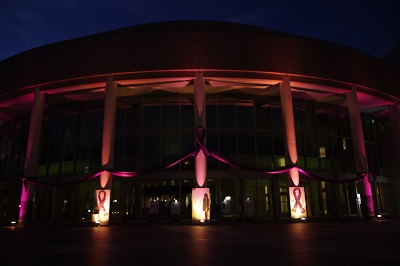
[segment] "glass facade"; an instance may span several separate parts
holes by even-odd
[[[136,96],[117,97],[114,148],[114,170],[129,172],[150,170],[173,162],[195,147],[193,94],[157,93]],[[246,166],[270,170],[285,169],[285,137],[280,98],[271,96],[255,96],[238,93],[206,94],[206,147],[222,156]],[[95,174],[101,170],[101,154],[104,110],[104,99],[46,107],[44,113],[37,179],[46,182],[66,182]],[[246,172],[208,157],[207,161],[208,177],[207,185],[210,189],[212,219],[290,219],[290,205],[287,179],[281,175],[268,175]],[[348,113],[347,108],[336,105],[303,100],[293,99],[294,118],[299,168],[335,178],[341,173],[356,173]],[[191,157],[185,161],[153,176],[144,176],[133,179],[114,178],[113,183],[110,216],[110,220],[174,219],[171,208],[173,202],[180,202],[179,219],[191,219],[191,190],[194,186],[194,159]],[[39,188],[35,189],[33,217],[36,221],[50,219],[89,220],[94,208],[94,191],[98,185],[98,181],[89,181],[64,188]],[[336,185],[302,177],[300,185],[305,188],[308,217],[357,216],[360,212],[357,200],[358,189],[355,183]],[[2,149],[0,164],[1,178],[18,180],[22,175],[29,123],[28,117],[22,117],[0,126]],[[379,149],[383,131],[382,122],[364,113],[362,119],[366,150],[370,169],[378,176],[384,167],[379,155]],[[395,209],[389,202],[390,187],[383,183],[377,185],[378,205],[389,212]],[[5,203],[11,197],[4,188],[0,193],[3,219],[11,213]],[[159,210],[156,217],[149,212],[151,201],[159,201]]]

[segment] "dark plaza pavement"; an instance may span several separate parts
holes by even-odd
[[[289,222],[281,223],[266,221],[216,222],[206,225],[193,225],[189,223],[132,223],[98,227],[90,226],[0,226],[0,265],[172,265],[342,265],[400,265],[400,220],[375,220],[373,221],[335,221],[293,223]]]

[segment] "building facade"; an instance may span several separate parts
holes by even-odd
[[[400,145],[397,138],[400,134],[399,98],[400,71],[371,56],[339,45],[241,24],[199,21],[146,24],[45,46],[19,54],[0,62],[0,130],[1,146],[0,169],[0,207],[1,221],[40,222],[89,221],[105,207],[109,221],[163,219],[172,220],[193,219],[197,203],[194,198],[197,189],[207,196],[207,207],[201,207],[206,219],[293,219],[293,211],[301,202],[295,198],[302,191],[301,211],[306,219],[327,219],[337,217],[366,217],[398,215],[400,203],[399,190]]]

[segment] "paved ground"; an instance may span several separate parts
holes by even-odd
[[[167,265],[318,265],[400,265],[400,220],[369,221],[369,222],[357,221],[289,223],[257,222],[252,221],[225,223],[214,223],[206,225],[151,223],[116,225],[97,227],[74,227],[68,226],[58,227],[30,226],[0,227],[0,265]]]

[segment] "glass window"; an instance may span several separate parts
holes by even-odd
[[[182,105],[181,108],[181,128],[184,129],[193,129],[194,127],[194,112],[193,105]]]
[[[136,171],[140,170],[142,149],[141,144],[142,146],[142,137],[141,132],[133,132],[131,133],[126,133],[125,138],[124,147],[124,160],[125,162],[124,167],[125,171]]]
[[[77,105],[72,105],[69,107],[67,107],[67,111],[65,119],[65,136],[69,137],[76,136],[77,132],[78,114],[78,110]]]
[[[302,132],[301,114],[301,110],[296,108],[294,110],[294,115],[295,131],[298,132]]]
[[[327,110],[329,127],[329,131],[330,135],[334,135],[339,136],[340,134],[340,129],[338,109],[337,106],[327,106]]]
[[[115,125],[115,131],[118,132],[122,132],[125,128],[125,108],[117,108],[116,112]]]
[[[331,153],[331,149],[329,139],[330,138],[326,135],[319,135],[318,138],[319,147],[318,148],[318,156],[320,160],[320,165],[322,170],[331,171],[332,169]]]
[[[271,124],[271,112],[269,106],[267,107],[263,107],[262,110],[263,126],[264,129],[270,130],[272,129]]]
[[[244,154],[255,154],[255,136],[253,131],[238,131],[239,152],[239,153]]]
[[[313,134],[303,134],[304,146],[304,153],[306,161],[307,169],[310,170],[314,170],[319,169],[318,153],[319,151],[316,136]]]
[[[159,106],[145,106],[143,109],[143,128],[146,130],[158,129],[160,128],[161,118],[161,107]]]
[[[253,131],[239,131],[238,134],[238,139],[239,157],[240,163],[249,166],[255,166],[255,136]]]
[[[219,128],[224,129],[235,129],[236,127],[236,123],[235,106],[229,105],[219,105],[218,108],[218,115],[219,119],[218,120],[219,124]]]
[[[81,120],[80,124],[82,125],[81,127],[81,131],[83,135],[87,135],[91,133],[92,117],[92,115],[93,113],[89,111],[84,111],[80,118]]]
[[[218,132],[215,130],[207,130],[206,137],[205,142],[206,140],[206,145],[209,151],[213,151],[217,153],[219,153],[218,144]],[[208,157],[207,164],[208,169],[211,170],[218,170],[219,164],[218,160],[215,159],[211,157]]]
[[[49,143],[48,152],[48,162],[52,163],[55,162],[59,162],[61,159],[61,145],[60,147],[61,142],[61,138],[56,138],[58,139],[53,138]]]
[[[317,132],[320,134],[328,134],[327,119],[327,112],[325,104],[316,104],[315,115],[317,128]]]
[[[124,154],[124,148],[125,144],[124,139],[124,134],[122,133],[117,133],[115,134],[114,149],[114,168],[118,170],[123,171],[124,167],[124,162],[123,158]]]
[[[180,156],[179,135],[180,134],[176,134],[173,130],[168,132],[164,132],[162,135],[161,144],[161,163],[162,165],[166,165],[176,161]],[[176,171],[179,170],[179,165],[176,165],[172,167],[167,170],[172,170]]]
[[[130,106],[126,108],[126,117],[125,121],[126,125],[126,129],[127,131],[138,130],[142,129],[142,111],[141,104],[131,104]]]
[[[302,102],[302,119],[301,117],[302,124],[302,128],[304,132],[313,133],[316,131],[315,126],[315,118],[314,107],[314,103],[310,102]]]
[[[93,112],[93,116],[92,133],[95,134],[102,134],[103,130],[104,112],[103,110],[97,110]]]
[[[152,168],[160,166],[160,136],[158,132],[148,132],[145,134],[143,134],[143,168]]]
[[[297,133],[299,134],[296,134],[296,142],[298,157],[298,163],[299,167],[304,168],[305,166],[305,154],[302,135],[302,134]]]
[[[237,120],[238,128],[241,129],[250,129],[254,128],[254,123],[253,106],[236,106],[237,116]]]
[[[180,153],[179,136],[175,131],[167,131],[162,134],[161,140],[161,144],[162,162],[164,163],[168,163],[177,159]]]
[[[273,150],[272,133],[268,131],[258,131],[260,132],[256,132],[257,140],[257,166],[258,168],[269,169],[273,169],[274,165],[273,160]]]
[[[278,132],[274,132],[273,135],[274,155],[285,155],[285,147],[284,134]]]
[[[272,128],[275,130],[283,130],[283,129],[282,110],[280,106],[276,105],[271,105],[271,109],[270,110],[271,114]]]
[[[181,132],[181,138],[180,136],[181,146],[181,155],[185,154],[194,148],[195,144],[194,132],[191,130],[186,130]],[[206,138],[208,139],[208,131],[207,134]]]
[[[215,105],[207,105],[206,108],[206,119],[207,129],[216,129],[218,128],[217,123],[217,106]]]
[[[235,131],[225,130],[221,130],[219,133],[219,141],[220,155],[227,157],[232,160],[237,161],[236,150],[237,152],[237,146],[236,133]]]
[[[345,108],[339,108],[340,125],[342,133],[342,136],[347,137],[351,137],[350,123],[349,120],[348,110]]]
[[[165,129],[178,129],[179,127],[179,106],[171,106],[167,105],[169,106],[163,106],[162,109],[162,127]]]

